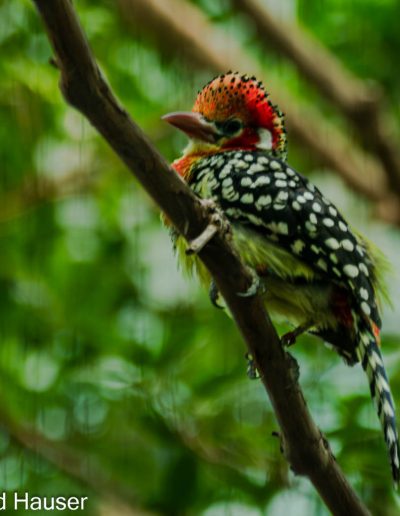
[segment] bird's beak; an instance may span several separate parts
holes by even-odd
[[[215,125],[205,120],[203,116],[196,112],[174,112],[162,116],[162,119],[181,130],[191,138],[199,139],[209,143],[215,143],[218,135]]]

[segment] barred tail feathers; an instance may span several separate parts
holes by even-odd
[[[362,366],[368,377],[371,393],[383,431],[386,444],[388,449],[394,483],[398,486],[400,478],[400,448],[395,416],[395,412],[394,403],[390,389],[380,350],[373,332],[367,322],[358,318],[358,337],[357,354]]]

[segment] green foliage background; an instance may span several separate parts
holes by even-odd
[[[28,0],[0,3],[0,393],[0,489],[43,495],[85,494],[91,499],[86,514],[247,515],[323,515],[328,514],[307,481],[292,476],[280,452],[278,440],[270,435],[278,426],[260,382],[247,380],[243,344],[230,319],[212,307],[194,280],[184,279],[177,269],[166,231],[161,225],[158,211],[95,131],[64,102],[58,89],[58,71],[49,65],[51,50],[37,14]],[[126,24],[113,1],[74,2],[99,62],[120,100],[169,161],[178,155],[186,140],[163,125],[159,116],[175,109],[190,109],[195,93],[209,77],[181,59],[179,48],[172,58],[160,54],[149,29],[138,33]],[[301,383],[313,415],[329,439],[339,464],[375,515],[398,515],[400,504],[392,488],[386,452],[362,370],[347,368],[335,354],[311,337],[303,337],[292,351],[301,368]],[[394,0],[284,0],[268,3],[283,16],[303,24],[359,76],[382,84],[393,116],[399,118],[400,75],[398,70],[400,5]],[[297,73],[295,67],[258,44],[250,22],[237,15],[228,0],[197,0],[197,4],[214,23],[241,40],[243,47],[262,61],[265,70],[281,80],[299,100],[319,105],[322,112],[335,121],[338,116]],[[370,205],[347,190],[329,170],[321,170],[307,150],[291,144],[290,163],[311,177],[342,208],[347,218],[383,247],[398,269],[399,231],[374,222]],[[384,311],[384,350],[394,396],[400,408],[400,353],[398,348],[399,282],[391,278],[395,311]],[[44,454],[34,437],[37,433],[51,441],[51,454]]]

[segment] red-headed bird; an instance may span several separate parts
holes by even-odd
[[[393,479],[397,485],[400,476],[399,445],[394,405],[379,346],[380,319],[378,298],[386,296],[380,275],[386,264],[385,259],[375,247],[350,227],[337,208],[310,182],[287,164],[286,134],[283,114],[270,100],[262,84],[253,77],[229,72],[210,81],[199,93],[191,112],[175,112],[162,117],[168,122],[185,132],[191,140],[181,157],[171,165],[199,197],[212,199],[231,222],[234,244],[245,263],[253,267],[265,286],[265,303],[269,312],[283,317],[297,326],[293,336],[308,330],[333,345],[350,366],[360,361],[368,377],[371,392],[383,430],[390,457]],[[172,231],[175,246],[186,269],[197,272],[202,282],[211,284],[212,280],[199,258],[185,255],[186,242]]]

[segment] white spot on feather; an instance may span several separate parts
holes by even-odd
[[[240,200],[242,203],[246,204],[250,204],[254,202],[254,199],[253,194],[249,193],[245,193],[247,194],[243,194]]]
[[[272,201],[272,199],[270,195],[261,195],[257,200],[255,204],[258,209],[262,209],[262,207],[270,205]]]
[[[343,270],[346,275],[351,278],[354,278],[358,276],[359,272],[358,268],[354,265],[350,264],[348,264],[343,267]]]
[[[262,164],[258,163],[253,163],[248,170],[248,174],[252,174],[265,171],[265,167]]]
[[[348,239],[346,239],[341,242],[341,246],[347,251],[352,252],[354,249],[354,244]]]
[[[371,314],[371,310],[369,305],[364,301],[361,303],[361,307],[364,313],[368,316]]]
[[[308,221],[306,221],[305,226],[308,232],[312,233],[316,232],[317,229],[315,225]]]
[[[381,366],[383,366],[383,363],[381,358],[376,351],[373,351],[374,358],[377,364],[378,364]],[[382,378],[383,382],[383,386],[384,386],[386,390],[390,390],[389,387],[389,386],[384,378]]]
[[[251,178],[249,177],[243,177],[241,180],[241,186],[245,187],[247,186],[251,186],[253,183]]]
[[[253,182],[254,187],[263,186],[261,185],[266,185],[270,184],[271,180],[268,176],[264,175],[260,176],[259,176],[254,183]]]
[[[394,432],[392,428],[392,427],[388,426],[386,432],[386,436],[388,441],[393,443],[396,442],[396,437]]]
[[[357,244],[356,247],[357,252],[362,256],[364,256],[364,251],[361,245]]]
[[[223,197],[228,200],[232,202],[236,201],[240,198],[239,193],[234,191],[232,187],[231,189],[227,190],[223,190],[222,193]]]
[[[226,164],[219,175],[219,178],[222,179],[226,178],[231,172],[231,165],[228,164],[227,166]]]
[[[390,391],[390,388],[388,384],[384,378],[381,374],[378,374],[376,380],[376,384],[378,388],[379,392],[388,391]],[[381,361],[381,365],[383,365],[382,363]]]
[[[285,201],[287,200],[289,195],[287,191],[280,191],[277,196],[276,199],[278,201]]]
[[[291,246],[292,249],[295,254],[300,254],[304,248],[305,247],[305,243],[301,240],[296,240]]]
[[[279,162],[275,160],[272,160],[269,165],[272,170],[281,170],[282,168]]]
[[[334,250],[340,249],[339,248],[340,246],[338,241],[334,238],[330,238],[326,240],[325,241],[326,246]]]
[[[331,261],[335,264],[338,264],[338,258],[336,254],[335,253],[331,253],[329,256]]]
[[[222,184],[222,188],[226,188],[232,185],[233,183],[232,179],[229,177],[223,180],[221,186]]]
[[[275,233],[281,234],[284,235],[288,235],[288,226],[287,224],[283,222],[280,222],[276,223],[275,222],[265,225]]]
[[[264,225],[263,220],[256,216],[252,214],[246,214],[246,216],[253,224],[257,226],[261,226]]]
[[[322,222],[323,222],[323,224],[327,227],[333,227],[334,225],[334,221],[330,218],[324,218]]]

